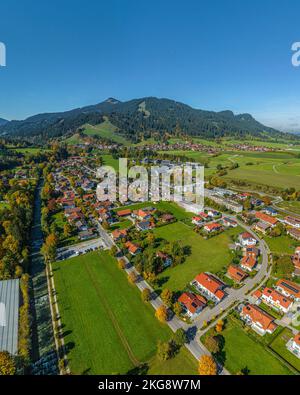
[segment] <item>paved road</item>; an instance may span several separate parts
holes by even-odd
[[[206,307],[195,321],[195,325],[196,325],[198,329],[201,329],[205,321],[207,322],[211,320],[215,316],[216,316],[230,307],[234,303],[238,301],[242,301],[246,299],[247,292],[257,285],[257,288],[263,280],[268,274],[268,255],[269,249],[267,245],[264,240],[262,240],[253,232],[251,228],[238,220],[235,215],[230,215],[226,214],[226,216],[232,219],[238,223],[244,229],[251,234],[259,241],[258,246],[260,250],[262,258],[261,267],[256,276],[252,278],[248,278],[244,285],[239,289],[228,289],[228,295],[225,299],[212,308]],[[209,206],[205,208],[210,209]]]

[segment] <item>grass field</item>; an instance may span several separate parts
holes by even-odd
[[[172,334],[167,326],[159,323],[154,316],[154,309],[148,304],[144,304],[141,299],[140,293],[136,287],[129,284],[124,273],[117,266],[115,259],[105,252],[93,252],[88,254],[53,264],[55,284],[58,296],[58,301],[64,327],[64,339],[68,352],[72,373],[83,374],[97,374],[126,373],[141,362],[149,362],[149,368],[156,372],[161,371],[161,362],[155,358],[157,341],[162,340],[168,340]],[[182,366],[190,366],[186,369],[189,374],[196,373],[196,360],[193,364],[183,350],[170,364],[167,374],[180,374]]]
[[[98,136],[107,139],[109,139],[117,143],[121,144],[128,145],[130,142],[124,138],[124,137],[117,133],[118,129],[118,128],[111,123],[108,119],[105,119],[101,124],[95,125],[91,125],[89,124],[85,125],[84,134],[90,136]]]
[[[260,343],[248,336],[239,324],[229,319],[228,320],[225,330],[221,333],[225,340],[224,350],[225,356],[225,367],[233,374],[235,374],[243,369],[247,368],[250,375],[282,375],[291,374],[291,371],[274,356]]]
[[[186,259],[184,263],[173,268],[169,268],[159,275],[164,288],[168,288],[175,291],[183,290],[188,283],[200,272],[207,271],[215,273],[222,269],[224,266],[228,266],[231,261],[232,256],[228,246],[231,241],[230,235],[235,235],[241,232],[241,227],[233,228],[225,232],[210,239],[206,240],[196,233],[187,225],[181,222],[177,222],[154,230],[155,235],[169,241],[179,241],[182,245],[191,247],[191,254]]]
[[[264,238],[268,245],[270,249],[273,253],[284,254],[293,254],[295,249],[295,248],[299,243],[295,240],[286,235],[282,235],[282,236],[272,238],[270,237],[265,236]]]
[[[296,214],[300,215],[300,201],[283,201],[285,202],[278,203],[278,207],[283,209],[286,210],[290,211]]]
[[[238,163],[239,167],[232,170],[228,170],[228,174],[224,178],[229,181],[232,179],[239,179],[252,183],[282,188],[291,187],[300,188],[300,158],[297,158],[291,151],[277,152],[247,152],[225,151],[221,154],[216,156],[208,154],[204,152],[186,151],[168,151],[168,154],[172,154],[180,156],[185,156],[203,164],[207,163],[209,167],[205,168],[205,177],[217,172],[217,165],[228,166],[234,162]]]
[[[272,349],[283,358],[296,369],[300,372],[300,359],[298,358],[294,355],[286,348],[286,344],[290,338],[294,337],[294,336],[291,330],[287,328],[285,328],[274,340],[270,345],[271,349]]]

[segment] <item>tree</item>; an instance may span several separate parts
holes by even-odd
[[[167,308],[163,305],[162,305],[156,310],[155,315],[156,317],[160,322],[165,323],[167,321],[168,315]]]
[[[211,356],[207,355],[202,355],[199,361],[198,371],[200,375],[216,375],[217,373],[217,368],[216,364],[214,360]]]
[[[66,223],[64,224],[63,233],[65,238],[67,238],[71,235],[72,229],[70,225],[68,224],[70,223]]]
[[[45,242],[43,245],[41,250],[43,255],[44,255],[45,259],[51,262],[52,262],[56,259],[57,247],[57,242],[58,244],[57,236],[54,234],[52,233],[48,236],[47,237]]]
[[[204,343],[207,348],[211,353],[215,354],[219,352],[220,350],[220,345],[217,337],[215,336],[210,335],[205,338],[205,342]]]
[[[128,282],[132,284],[134,284],[137,280],[137,276],[135,272],[133,271],[131,271],[128,275]]]
[[[180,329],[177,329],[172,338],[175,343],[178,347],[182,347],[187,341],[187,335],[183,328],[178,328]]]
[[[173,309],[174,313],[178,316],[180,316],[180,315],[182,312],[182,307],[179,302],[177,302],[173,304]]]
[[[219,321],[218,319],[218,321],[215,328],[218,333],[222,332],[222,331],[224,327],[224,321],[220,319]]]
[[[171,342],[159,342],[157,348],[157,355],[160,360],[165,361],[169,359],[173,356],[173,346]]]
[[[118,249],[115,245],[113,245],[110,250],[110,255],[114,257],[115,257],[116,253],[117,255]]]
[[[118,263],[118,267],[123,270],[124,270],[126,266],[126,262],[125,260],[121,258],[122,259],[119,259]]]
[[[162,291],[161,295],[160,295],[162,300],[166,305],[171,306],[173,297],[173,295],[172,291],[166,288]]]
[[[13,358],[7,351],[2,351],[4,352],[0,352],[0,375],[14,375],[16,371],[16,369],[15,362]]]
[[[144,288],[141,294],[142,298],[143,301],[146,302],[150,301],[151,297],[151,292],[149,288]]]

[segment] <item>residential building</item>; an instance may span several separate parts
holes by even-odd
[[[276,284],[275,288],[284,295],[293,299],[296,301],[300,301],[300,286],[297,284],[291,281],[283,279],[280,279]]]
[[[221,281],[210,274],[206,273],[202,273],[198,275],[192,283],[198,290],[210,299],[218,303],[219,302],[225,297],[225,293],[223,290],[225,286],[225,284],[221,282]]]
[[[238,283],[242,282],[248,275],[245,271],[238,267],[238,266],[231,265],[228,267],[227,274],[232,280],[233,280]]]
[[[217,223],[210,223],[204,226],[204,230],[209,233],[210,233],[221,230],[222,228],[223,227],[219,224]]]
[[[228,227],[237,227],[237,222],[232,219],[227,217],[223,217],[223,224]]]
[[[291,309],[293,305],[293,301],[289,298],[281,294],[281,293],[274,289],[267,287],[265,287],[262,293],[262,300],[277,310],[282,311],[280,312],[287,313]]]
[[[126,237],[127,235],[127,230],[125,229],[117,229],[115,230],[111,233],[112,237],[114,240],[115,241],[119,241],[121,239]]]
[[[274,321],[274,317],[273,317],[255,305],[249,304],[243,306],[242,310],[240,314],[241,318],[254,330],[260,335],[264,335],[267,333],[273,333],[277,327]]]
[[[202,217],[198,216],[194,216],[192,219],[192,223],[198,226],[201,226],[203,224],[203,220]]]
[[[152,228],[152,226],[150,222],[151,221],[143,221],[136,223],[136,228],[140,231],[144,231],[148,230]]]
[[[300,358],[300,332],[299,332],[292,338],[288,341],[287,345],[286,345],[290,352],[291,351],[296,357]]]
[[[163,267],[165,268],[171,265],[172,263],[172,258],[167,254],[161,251],[157,251],[156,256],[157,257],[161,259],[163,263]]]
[[[284,221],[286,224],[291,226],[295,228],[300,228],[300,218],[295,217],[291,216],[286,216],[284,219]]]
[[[278,213],[276,209],[272,207],[265,207],[264,210],[265,213],[272,216],[276,216]]]
[[[260,221],[256,223],[255,223],[253,227],[253,229],[262,233],[265,235],[267,232],[271,227],[271,225],[267,223]]]
[[[189,317],[193,319],[194,318],[201,312],[206,305],[206,300],[203,296],[195,294],[191,292],[185,292],[179,297],[178,301],[182,307],[184,311]]]
[[[128,216],[131,215],[131,210],[129,209],[125,209],[123,210],[117,211],[117,216],[122,217]]]
[[[278,219],[268,215],[260,211],[258,211],[255,213],[255,217],[261,221],[268,224],[272,227],[274,227],[278,221]]]
[[[240,264],[241,267],[249,272],[253,272],[251,271],[254,270],[257,263],[257,262],[256,258],[252,255],[251,254],[249,255],[247,254],[241,259]]]
[[[125,243],[125,247],[127,248],[129,253],[134,256],[141,252],[141,248],[139,246],[135,244],[130,241],[129,241]]]
[[[239,235],[239,240],[242,246],[253,246],[257,244],[257,240],[248,232],[244,232]]]
[[[293,238],[299,241],[300,241],[300,229],[292,228],[288,229],[287,230],[287,234],[291,236]]]

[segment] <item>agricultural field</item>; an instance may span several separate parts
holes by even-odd
[[[237,179],[249,182],[254,184],[267,185],[265,186],[284,188],[289,187],[300,188],[300,158],[291,152],[247,152],[227,151],[219,155],[212,155],[204,152],[186,151],[168,151],[169,154],[188,157],[202,164],[207,164],[205,171],[205,178],[217,172],[217,165],[229,166],[233,163],[238,163],[239,167],[232,170],[228,170],[228,174],[223,178],[228,181]]]
[[[97,374],[126,373],[142,363],[148,363],[149,371],[158,373],[165,369],[164,374],[181,374],[183,365],[186,373],[196,374],[196,361],[191,360],[190,356],[183,349],[169,364],[161,363],[156,357],[156,347],[159,340],[166,341],[171,337],[171,331],[167,326],[158,322],[154,315],[154,309],[148,304],[142,302],[140,293],[137,287],[128,283],[125,273],[118,268],[116,260],[106,252],[94,252],[81,256],[53,264],[54,279],[57,292],[59,308],[64,328],[64,337],[72,374]]]
[[[187,225],[181,222],[177,222],[154,230],[155,235],[169,241],[179,241],[184,246],[189,246],[191,250],[184,263],[175,267],[166,269],[159,276],[163,288],[168,288],[174,291],[182,291],[189,282],[199,273],[205,271],[216,273],[229,265],[232,258],[232,254],[228,246],[232,242],[231,235],[237,235],[243,230],[239,227],[230,229],[218,235],[206,240],[196,233]]]
[[[271,353],[267,348],[268,347],[255,339],[255,336],[249,336],[238,322],[235,321],[236,319],[229,318],[221,335],[224,339],[223,357],[225,361],[225,366],[232,374],[236,374],[242,370],[246,370],[249,375],[287,375],[292,374],[291,370]]]

